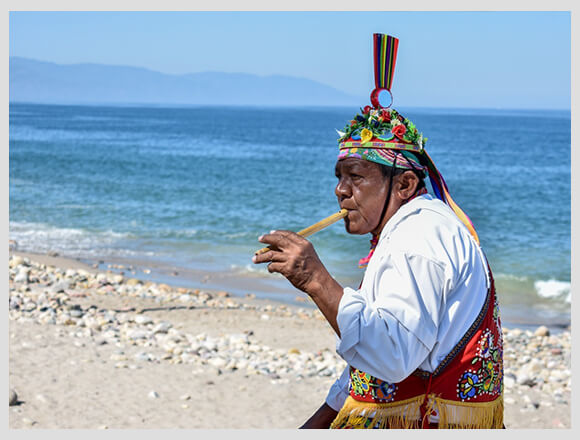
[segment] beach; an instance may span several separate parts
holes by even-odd
[[[141,272],[122,274],[71,258],[11,251],[9,262],[9,429],[137,429],[172,428],[195,429],[293,429],[299,427],[323,402],[330,387],[346,364],[335,352],[336,338],[330,326],[316,308],[283,303],[249,294],[242,296],[228,292],[176,286],[138,278]],[[571,333],[569,328],[555,332],[542,325],[534,330],[503,327],[505,426],[509,429],[571,428]]]
[[[225,291],[238,295],[251,292],[264,299],[285,296],[291,304],[298,293],[283,277],[270,275],[264,267],[250,263],[254,251],[262,246],[257,237],[273,229],[298,231],[336,212],[339,208],[334,191],[337,181],[334,171],[338,153],[335,128],[340,130],[358,109],[344,107],[263,109],[250,107],[230,108],[110,107],[41,105],[10,103],[9,239],[17,243],[17,251],[60,255],[92,262],[105,261],[127,269],[99,265],[99,270],[124,270],[129,277],[131,265],[146,267],[151,273],[138,272],[141,279]],[[570,323],[571,297],[570,112],[457,110],[442,109],[410,109],[403,113],[429,138],[428,151],[444,178],[453,198],[473,223],[501,294],[503,325],[534,330],[541,325],[565,329]],[[324,265],[341,285],[356,288],[363,277],[357,262],[368,254],[370,235],[347,234],[343,220],[309,237]],[[505,191],[505,176],[509,174],[512,184],[509,191]],[[549,138],[552,146],[546,151],[543,140]],[[550,200],[550,210],[545,210],[545,200]],[[451,137],[449,133],[470,133]],[[431,182],[425,181],[432,196]]]

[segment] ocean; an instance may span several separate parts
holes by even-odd
[[[341,130],[359,108],[293,108],[211,107],[205,108],[62,106],[11,103],[9,113],[9,238],[17,243],[17,250],[31,252],[53,252],[116,270],[123,269],[130,276],[155,279],[177,285],[197,285],[291,302],[302,295],[284,279],[250,262],[254,251],[262,247],[256,237],[273,229],[301,229],[339,210],[334,193],[337,130]],[[570,325],[571,227],[571,120],[568,111],[410,109],[398,108],[428,139],[426,148],[444,177],[454,199],[471,218],[494,273],[505,326],[531,326],[543,324],[558,328]],[[369,252],[369,236],[349,236],[340,222],[310,237],[322,261],[340,283],[357,288],[363,273],[356,263]]]

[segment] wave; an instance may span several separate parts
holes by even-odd
[[[131,250],[118,246],[122,240],[133,238],[131,234],[117,232],[112,230],[98,231],[92,231],[75,228],[62,228],[43,223],[10,221],[9,226],[9,239],[16,242],[17,250],[42,253],[57,252],[70,256],[133,255],[138,253]]]
[[[514,281],[525,282],[529,280],[529,278],[525,276],[519,276],[512,274],[500,273],[502,272],[495,273],[494,271],[493,275],[496,280],[505,280]]]
[[[571,284],[570,282],[560,281],[553,279],[548,280],[539,280],[534,283],[534,287],[538,295],[545,298],[563,299],[566,303],[571,303],[571,289],[570,291]]]
[[[242,276],[258,278],[271,278],[280,274],[270,274],[264,265],[255,265],[253,264],[241,265],[231,264],[230,269],[235,273]]]

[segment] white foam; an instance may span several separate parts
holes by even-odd
[[[518,276],[511,274],[507,274],[499,272],[497,273],[493,273],[495,279],[498,280],[507,280],[524,282],[528,281],[528,277],[524,276]]]
[[[537,281],[533,284],[539,296],[546,298],[563,298],[566,302],[570,303],[571,301],[570,282],[559,281],[557,280],[551,279],[546,281],[542,280]]]
[[[243,266],[232,264],[229,268],[236,273],[243,276],[258,277],[266,277],[273,275],[269,273],[264,265],[260,265],[248,264]]]
[[[93,255],[105,255],[117,253],[130,254],[130,250],[114,249],[115,245],[119,240],[130,237],[129,234],[116,232],[112,230],[93,232],[75,228],[60,228],[42,223],[24,222],[9,222],[9,238],[17,243],[17,250],[43,253],[53,251],[57,251],[63,254],[72,256]]]

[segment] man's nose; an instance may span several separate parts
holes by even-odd
[[[341,200],[350,197],[351,194],[350,187],[345,181],[346,180],[341,178],[337,184],[335,188],[335,193],[338,199]]]

